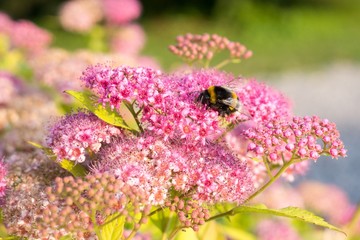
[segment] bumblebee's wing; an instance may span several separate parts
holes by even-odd
[[[219,102],[226,105],[231,107],[235,109],[235,110],[239,110],[240,107],[239,102],[237,99],[231,98],[227,98],[225,99],[218,99],[218,103]]]

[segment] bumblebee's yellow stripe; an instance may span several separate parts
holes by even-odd
[[[236,109],[237,105],[237,98],[238,100],[237,94],[233,91],[231,92],[232,96],[232,97],[234,101],[233,101],[231,106],[229,106],[229,109],[232,111]]]
[[[217,97],[215,91],[215,86],[210,86],[207,90],[210,96],[210,102],[211,104],[215,104],[216,103],[216,99]]]
[[[238,98],[236,93],[233,91],[231,92],[233,99],[237,99]]]

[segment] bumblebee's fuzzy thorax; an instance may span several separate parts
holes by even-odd
[[[235,92],[227,88],[220,86],[210,86],[209,88],[201,92],[197,100],[198,101],[205,105],[206,105],[211,108],[218,111],[221,115],[227,115],[237,111],[240,109],[240,105],[239,100]]]

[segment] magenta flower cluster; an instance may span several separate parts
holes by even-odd
[[[340,136],[335,124],[326,119],[321,119],[318,117],[315,116],[311,117],[293,117],[292,121],[278,120],[274,120],[255,128],[251,128],[246,131],[245,134],[251,142],[250,142],[247,149],[256,155],[254,156],[265,157],[271,162],[275,163],[285,161],[296,158],[301,159],[312,159],[316,161],[320,156],[320,155],[327,154],[334,158],[342,157],[346,157],[346,151],[342,142],[339,137]]]
[[[99,151],[103,143],[110,143],[111,137],[120,135],[121,131],[116,127],[107,124],[91,113],[78,112],[76,114],[64,116],[49,129],[49,136],[47,140],[47,143],[57,157],[57,160],[60,161],[65,158],[73,161],[80,162],[85,161],[85,157],[88,152],[95,153]]]
[[[119,108],[121,102],[124,100],[131,102],[135,100],[139,109],[142,109],[141,121],[142,127],[159,135],[163,135],[165,139],[171,138],[176,139],[180,138],[193,139],[205,143],[206,139],[213,137],[224,131],[221,127],[221,120],[217,111],[205,109],[207,108],[195,102],[200,92],[212,85],[223,85],[232,80],[232,76],[213,70],[205,71],[205,70],[187,74],[164,75],[149,68],[140,68],[122,67],[112,68],[108,66],[96,65],[87,69],[81,78],[85,82],[85,86],[93,90],[99,97],[99,102],[103,104],[109,104],[111,108],[115,110]],[[240,113],[236,113],[231,118],[232,121],[241,119]]]

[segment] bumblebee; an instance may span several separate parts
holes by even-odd
[[[197,99],[197,101],[219,112],[220,115],[223,116],[228,115],[234,112],[239,111],[241,106],[237,94],[233,91],[227,88],[220,86],[210,86],[209,88],[201,92]]]

